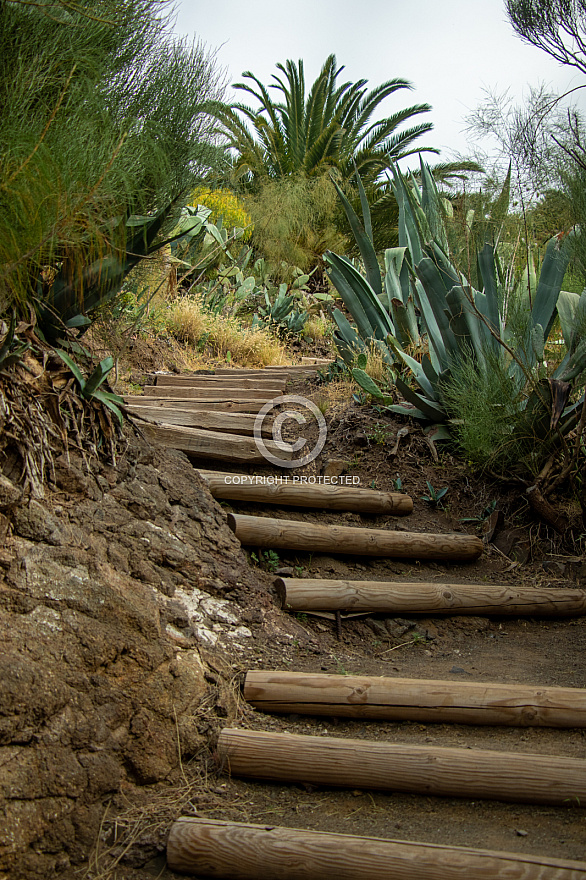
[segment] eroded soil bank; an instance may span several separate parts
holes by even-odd
[[[216,503],[185,455],[154,448],[135,435],[116,467],[94,464],[88,470],[82,458],[60,456],[45,500],[27,500],[7,477],[0,483],[0,623],[3,639],[0,710],[1,869],[9,880],[92,877],[145,878],[174,876],[164,868],[164,841],[173,818],[187,814],[582,859],[585,851],[586,821],[583,807],[556,808],[246,782],[228,779],[215,762],[214,744],[219,729],[226,724],[273,730],[584,757],[585,732],[421,724],[352,722],[296,716],[268,717],[252,710],[239,697],[240,676],[250,667],[571,686],[584,686],[586,621],[373,616],[344,621],[341,640],[331,619],[282,613],[272,586],[274,570],[311,576],[583,586],[581,559],[560,548],[536,522],[523,518],[506,493],[487,482],[473,480],[462,465],[445,456],[437,463],[420,433],[403,434],[395,448],[400,423],[384,422],[346,405],[329,413],[329,439],[315,472],[336,457],[366,485],[392,489],[399,473],[404,490],[416,499],[410,520]],[[259,565],[242,550],[224,521],[226,511],[417,531],[477,530],[460,519],[478,514],[495,497],[505,516],[481,560],[471,566],[284,553]],[[444,511],[422,501],[426,480],[449,490]]]

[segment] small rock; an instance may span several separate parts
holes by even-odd
[[[409,622],[403,621],[399,619],[391,619],[386,621],[386,628],[390,636],[394,638],[398,638],[404,635],[409,629],[413,628],[414,624]]]
[[[423,626],[419,626],[419,632],[428,640],[433,641],[438,639],[439,634],[436,626],[432,623],[427,623]]]
[[[452,674],[460,674],[471,675],[471,674],[461,667],[454,665],[450,670],[451,675]]]
[[[368,618],[365,622],[368,627],[373,630],[376,635],[384,638],[388,638],[388,631],[383,621],[378,620],[373,618]]]
[[[293,567],[284,566],[277,569],[274,572],[275,575],[285,577],[292,577],[295,573]]]
[[[0,473],[0,508],[5,508],[17,503],[21,499],[22,495],[21,489],[11,482],[7,477]]]
[[[349,462],[341,459],[328,459],[324,464],[322,471],[322,475],[328,477],[338,477],[345,473],[349,465]]]
[[[355,433],[354,440],[355,444],[361,447],[369,447],[369,440],[366,434],[362,432]]]
[[[528,836],[528,832],[525,830],[519,829],[515,829],[515,831],[516,835],[520,837],[524,837]]]
[[[45,507],[35,500],[33,498],[29,503],[28,507],[17,508],[14,517],[15,530],[22,537],[30,539],[34,541],[42,541],[47,539],[50,535],[58,530],[58,523],[56,519],[49,514]]]

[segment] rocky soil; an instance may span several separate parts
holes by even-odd
[[[214,740],[224,724],[297,732],[584,756],[585,732],[466,727],[461,725],[386,724],[261,715],[242,703],[238,690],[244,670],[254,667],[584,686],[586,620],[550,621],[469,618],[399,619],[377,615],[344,622],[341,641],[329,618],[285,614],[279,610],[272,585],[275,570],[312,576],[411,580],[424,579],[584,585],[583,561],[522,510],[502,488],[472,478],[462,464],[445,455],[438,461],[418,430],[398,435],[404,425],[344,403],[329,412],[329,440],[317,469],[336,458],[367,487],[392,488],[397,476],[416,503],[409,531],[482,530],[460,519],[480,514],[491,499],[498,499],[502,517],[481,561],[472,566],[288,554],[273,559],[244,552],[225,523],[225,516],[184,454],[152,447],[136,434],[115,467],[62,454],[44,500],[25,499],[12,478],[0,477],[0,624],[3,646],[0,658],[0,880],[172,878],[163,861],[166,835],[174,817],[187,814],[535,853],[578,859],[584,857],[586,811],[354,791],[337,792],[300,786],[266,785],[227,779],[215,762]],[[408,528],[404,520],[239,506],[241,512],[390,528]],[[449,488],[445,509],[434,509],[421,499],[427,481]]]
[[[224,717],[233,711],[233,696],[205,662],[205,649],[233,654],[252,638],[250,622],[275,614],[266,588],[267,576],[249,567],[220,510],[183,454],[156,450],[135,439],[116,468],[102,466],[87,474],[81,460],[63,455],[56,463],[56,481],[45,502],[22,499],[19,490],[4,476],[0,484],[3,536],[0,548],[0,624],[3,648],[0,657],[0,791],[1,795],[0,868],[10,880],[45,878],[85,863],[95,845],[108,798],[123,791],[130,798],[133,788],[173,782],[180,762],[206,749],[210,723],[199,712],[202,705]]]

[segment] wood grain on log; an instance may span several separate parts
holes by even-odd
[[[211,409],[187,409],[150,406],[142,406],[132,405],[127,408],[132,414],[155,421],[159,424],[197,428],[218,431],[224,433],[231,433],[252,436],[256,418],[255,414],[216,411]],[[263,421],[261,432],[262,436],[271,437],[269,418]]]
[[[177,819],[172,825],[167,844],[167,862],[171,870],[231,880],[318,880],[457,880],[581,880],[586,880],[586,863],[531,855],[348,835],[190,817]]]
[[[210,409],[228,412],[245,412],[257,414],[264,404],[257,399],[234,399],[227,395],[218,394],[215,398],[165,398],[149,396],[130,395],[125,398],[125,405],[154,406],[162,408],[201,409]]]
[[[509,725],[513,726],[586,727],[586,689],[511,685],[484,682],[452,681],[277,671],[252,670],[247,673],[244,686],[244,698],[256,708],[265,712],[271,712],[429,722]]]
[[[409,496],[402,494],[334,485],[298,483],[269,483],[264,480],[255,481],[243,475],[226,474],[207,471],[199,471],[207,482],[214,497],[221,499],[241,500],[302,507],[321,508],[328,510],[340,510],[399,515],[406,515],[412,512],[413,502]]]
[[[586,614],[586,590],[566,588],[516,587],[490,584],[414,583],[296,578],[279,578],[275,583],[285,608],[297,611],[325,611],[344,610],[397,613],[470,614],[474,615],[493,614],[512,616],[535,616],[548,617]]]
[[[145,434],[152,441],[171,448],[178,449],[191,455],[208,459],[233,462],[266,462],[257,447],[255,440],[250,437],[182,427],[170,426],[161,427],[153,425],[143,424],[141,428]],[[282,450],[272,441],[266,440],[265,445],[268,450],[283,460],[289,460],[294,453]]]
[[[448,534],[430,534],[355,528],[333,525],[319,525],[306,522],[228,514],[228,523],[242,544],[277,549],[293,549],[317,552],[355,554],[377,557],[443,559],[469,561],[476,559],[482,553],[483,543],[475,536]]]
[[[503,801],[567,805],[586,805],[586,759],[474,749],[406,745],[386,742],[288,734],[224,728],[218,739],[218,757],[224,769],[232,775],[258,779],[308,783],[337,787],[374,789],[418,793],[422,795],[492,799]]]
[[[155,385],[147,387],[172,387],[215,388],[232,387],[263,390],[268,389],[273,390],[277,388],[282,394],[286,384],[286,377],[281,378],[276,376],[267,378],[263,378],[255,376],[237,376],[233,377],[227,376],[186,376],[164,375],[158,374]]]
[[[261,401],[268,401],[282,395],[282,390],[278,387],[274,387],[259,389],[252,388],[232,387],[218,383],[217,386],[191,387],[184,385],[175,386],[167,385],[144,386],[145,395],[170,398],[202,398],[206,399],[222,397],[230,399],[253,399]]]

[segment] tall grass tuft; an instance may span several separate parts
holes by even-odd
[[[283,345],[264,328],[254,329],[243,327],[234,318],[212,313],[205,309],[196,297],[184,297],[176,300],[170,304],[166,317],[166,325],[169,333],[179,340],[205,350],[213,356],[222,360],[228,359],[241,366],[259,367],[285,363],[285,351]]]
[[[508,373],[507,365],[494,354],[487,352],[485,366],[481,367],[471,358],[465,358],[453,364],[449,378],[443,382],[441,392],[444,404],[450,416],[450,430],[470,464],[478,468],[502,473],[525,459],[536,439],[528,436],[524,410],[526,399],[523,389],[517,388]]]
[[[0,4],[0,307],[16,303],[23,307],[37,297],[49,301],[57,268],[65,266],[70,280],[93,262],[125,254],[126,217],[132,214],[151,214],[181,198],[219,158],[214,142],[213,123],[205,111],[205,102],[222,94],[222,85],[213,56],[200,44],[177,39],[172,32],[172,9],[166,0],[86,0],[82,3],[59,0]],[[82,304],[84,291],[80,282],[79,299]]]

